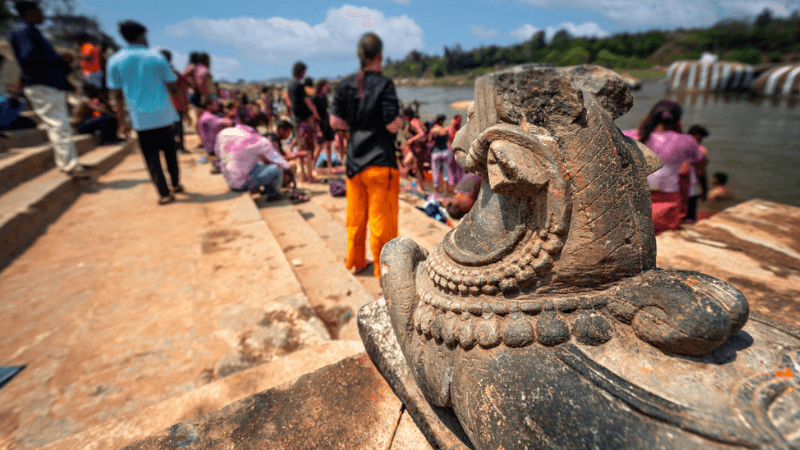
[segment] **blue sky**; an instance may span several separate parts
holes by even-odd
[[[503,45],[524,41],[540,28],[550,35],[564,27],[574,35],[603,36],[617,32],[683,28],[711,25],[725,18],[750,18],[769,7],[777,17],[785,17],[800,9],[800,0],[675,0],[669,1],[643,0],[458,0],[374,0],[362,2],[307,1],[197,0],[128,1],[124,0],[76,0],[77,12],[97,18],[107,33],[122,42],[115,25],[124,18],[137,20],[148,26],[150,46],[170,48],[175,55],[176,66],[182,67],[190,50],[203,50],[212,55],[212,72],[216,78],[258,80],[290,75],[291,65],[300,58],[309,66],[308,77],[335,77],[353,72],[357,67],[355,44],[359,36],[366,31],[376,31],[384,40],[384,57],[402,58],[414,49],[431,54],[442,54],[444,46],[459,44],[465,49],[494,44]]]

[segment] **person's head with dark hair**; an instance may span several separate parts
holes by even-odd
[[[315,87],[316,94],[319,95],[325,95],[327,94],[327,90],[323,91],[324,89],[329,88],[329,84],[327,80],[328,79],[321,78],[316,81],[314,88]]]
[[[199,62],[200,53],[195,51],[194,51],[189,54],[189,63],[192,64],[198,64]]]
[[[440,114],[436,116],[435,123],[436,123],[442,127],[446,119],[446,117],[444,114]]]
[[[689,128],[687,134],[695,135],[699,135],[703,137],[706,137],[710,135],[710,134],[706,128],[700,125],[694,125]]]
[[[459,220],[470,211],[460,202],[454,199],[447,204],[446,209],[447,213],[452,219]]]
[[[307,69],[307,66],[302,61],[298,61],[293,65],[292,70],[292,75],[294,78],[299,80],[303,78]]]
[[[87,42],[91,42],[93,41],[93,37],[87,33],[86,32],[82,32],[72,37],[73,41],[80,45]]]
[[[725,186],[728,180],[728,176],[726,173],[722,172],[715,172],[713,175],[714,180],[716,184],[721,186]]]
[[[663,100],[657,103],[643,120],[639,126],[639,140],[644,143],[657,128],[663,131],[680,131],[680,121],[682,114],[682,109],[679,104],[673,101]]]
[[[698,143],[701,143],[704,138],[710,135],[710,134],[706,128],[700,125],[694,125],[688,130],[687,134],[692,135],[696,139]]]
[[[14,6],[20,18],[26,22],[36,25],[40,24],[44,22],[44,16],[38,2],[32,1],[18,1],[14,2]]]
[[[100,95],[100,89],[88,83],[85,83],[82,88],[83,92],[84,95],[89,98],[92,99],[98,98]]]
[[[172,57],[172,52],[167,49],[163,49],[159,51],[165,58],[167,61],[171,63]]]
[[[217,100],[212,99],[208,99],[203,103],[201,103],[201,107],[209,112],[213,114],[215,114],[220,111],[219,110],[219,105]]]
[[[382,58],[382,42],[378,35],[372,32],[367,32],[360,37],[357,46],[357,53],[360,63],[361,68],[364,69],[379,58]]]
[[[282,118],[277,124],[278,137],[283,140],[289,137],[292,133],[294,127],[293,127],[292,123]]]
[[[314,86],[314,84],[313,79],[309,77],[305,77],[302,81],[302,83],[301,83],[304,87],[308,87],[310,88]]]
[[[411,107],[407,107],[402,110],[401,115],[403,119],[408,121],[412,119],[416,118],[414,111]]]
[[[201,52],[199,55],[198,60],[198,64],[200,64],[204,65],[208,68],[210,68],[210,56],[209,54],[205,52]]]
[[[146,35],[147,29],[141,24],[135,21],[127,20],[119,23],[119,31],[128,44],[139,44],[147,46]]]

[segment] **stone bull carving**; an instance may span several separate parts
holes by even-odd
[[[623,136],[612,121],[629,110],[633,102],[625,83],[613,72],[590,65],[567,70],[528,64],[478,78],[466,126],[457,135],[453,145],[459,165],[484,177],[480,198],[465,219],[430,254],[408,238],[397,238],[385,246],[380,258],[385,299],[365,306],[359,313],[359,328],[370,356],[434,447],[453,449],[623,448],[800,449],[800,332],[793,328],[749,314],[746,298],[729,284],[699,273],[658,270],[647,177],[661,161],[645,147]]]

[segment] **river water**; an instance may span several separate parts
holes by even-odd
[[[705,126],[711,134],[702,143],[708,149],[709,163],[707,173],[724,172],[729,175],[729,185],[735,193],[735,201],[717,205],[705,205],[712,209],[756,198],[800,206],[800,102],[796,99],[790,101],[786,99],[776,100],[769,99],[751,100],[746,94],[671,96],[671,99],[679,101],[684,109],[683,123],[685,128],[698,124]],[[453,102],[473,99],[473,85],[457,87],[397,87],[398,97],[403,102],[417,101],[424,102],[420,108],[420,117],[430,119],[439,114],[445,114],[449,120],[454,114],[461,114],[464,119],[467,111],[450,107]],[[651,107],[661,99],[667,98],[662,80],[644,80],[641,90],[634,92],[634,106],[630,112],[615,121],[621,130],[634,129]]]

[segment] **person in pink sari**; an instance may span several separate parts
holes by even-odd
[[[682,181],[680,174],[685,161],[702,168],[705,163],[705,157],[694,137],[683,133],[681,121],[682,109],[677,102],[662,100],[655,105],[641,123],[638,129],[626,131],[624,134],[643,143],[655,153],[663,162],[664,166],[647,177],[651,190],[651,199],[653,206],[653,220],[656,232],[677,229],[686,215],[689,185],[688,176]]]

